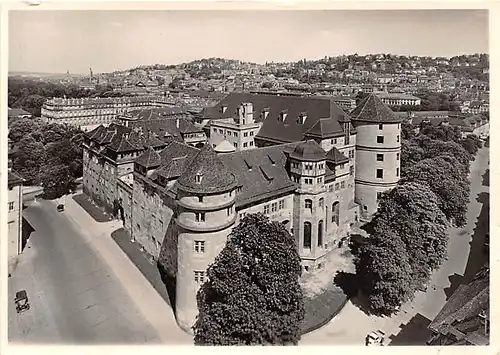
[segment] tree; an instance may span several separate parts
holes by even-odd
[[[427,136],[432,139],[437,140],[446,141],[459,142],[462,137],[462,133],[460,128],[458,127],[446,125],[438,126],[427,125],[421,129],[420,133]]]
[[[475,156],[480,148],[482,148],[482,141],[476,136],[472,134],[470,134],[466,137],[461,139],[457,142],[472,156]]]
[[[39,181],[39,175],[42,170],[44,170],[44,164],[46,159],[46,155],[44,147],[42,143],[34,139],[32,135],[30,134],[21,139],[18,143],[14,145],[14,151],[12,154],[12,168],[16,171],[26,180],[26,184],[37,184]]]
[[[373,219],[365,228],[372,231],[384,228],[388,228],[398,235],[404,243],[409,257],[409,262],[412,268],[412,279],[415,289],[423,285],[428,279],[431,271],[438,267],[446,257],[448,237],[447,232],[448,223],[446,217],[439,207],[437,196],[426,185],[410,182],[398,185],[388,193],[383,195],[379,201],[379,208]]]
[[[62,165],[57,165],[52,167],[41,172],[40,177],[41,184],[43,188],[43,198],[48,199],[56,199],[61,197],[66,194],[70,193],[75,190],[76,186],[75,180],[73,175],[68,166]]]
[[[42,120],[36,119],[23,118],[10,122],[9,123],[9,137],[14,143],[18,143],[23,137],[25,137],[32,132],[40,129],[43,124]]]
[[[379,224],[377,229],[372,233],[366,244],[361,245],[356,257],[355,262],[356,271],[359,278],[360,289],[362,293],[368,297],[369,306],[371,311],[378,314],[389,315],[394,313],[401,304],[411,299],[414,293],[412,286],[412,270],[407,252],[404,244],[397,234],[385,225]]]
[[[301,263],[294,239],[281,223],[271,221],[262,214],[247,215],[232,232],[225,247],[207,271],[208,281],[203,285],[198,294],[199,315],[194,326],[195,340],[196,344],[216,345],[297,344],[299,337],[299,326],[304,316],[303,294],[299,282],[301,271]]]
[[[462,176],[456,168],[460,163],[453,157],[439,157],[424,159],[411,167],[406,173],[402,182],[413,182],[428,186],[433,193],[438,197],[438,205],[448,219],[458,227],[463,227],[466,222],[467,207],[469,200],[469,193],[470,187],[467,179]]]
[[[405,139],[401,141],[401,158],[400,162],[401,172],[401,176],[402,178],[406,176],[406,172],[414,165],[425,157],[425,153],[424,149],[420,147],[418,143],[413,140],[407,140]]]

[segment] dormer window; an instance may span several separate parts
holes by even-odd
[[[221,113],[225,113],[226,109],[227,111],[227,106],[223,105],[222,104],[220,111]]]
[[[263,119],[266,119],[269,113],[269,108],[265,108],[264,110],[263,108],[262,115]]]
[[[201,174],[196,174],[195,177],[195,182],[198,184],[200,184],[202,180],[203,175]]]
[[[285,110],[281,111],[281,112],[279,116],[279,120],[282,122],[284,122],[287,116],[288,112]]]
[[[307,118],[307,114],[306,112],[302,112],[299,116],[298,123],[300,124],[304,124]]]

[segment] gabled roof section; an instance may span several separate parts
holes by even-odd
[[[359,121],[381,123],[400,123],[402,120],[402,118],[395,115],[393,111],[386,105],[382,102],[378,96],[374,94],[370,94],[359,103],[359,104],[350,114],[351,119],[355,121]]]
[[[339,122],[339,121],[329,118],[323,118],[318,120],[316,124],[309,129],[305,134],[306,137],[316,137],[324,139],[332,137],[337,137],[343,135],[343,130]]]
[[[135,163],[147,168],[151,168],[158,167],[161,163],[161,158],[159,154],[151,147],[150,147],[140,155],[135,161]]]
[[[194,157],[187,168],[177,181],[179,189],[194,193],[208,194],[213,193],[219,193],[230,190],[236,187],[236,177],[226,166],[210,145],[206,144]]]
[[[342,154],[336,147],[334,147],[327,153],[326,158],[326,160],[331,162],[335,163],[335,165],[348,163],[347,162],[350,160]]]
[[[107,148],[118,153],[123,153],[137,151],[142,149],[140,148],[132,145],[127,139],[125,135],[121,135],[119,138],[119,136],[115,136],[113,140],[107,147]]]

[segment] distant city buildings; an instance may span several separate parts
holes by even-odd
[[[118,116],[133,110],[173,106],[173,102],[168,98],[160,96],[156,97],[139,97],[101,98],[83,98],[77,99],[55,98],[46,101],[41,110],[41,119],[49,123],[55,123],[66,124],[76,126],[84,130],[88,130],[96,127],[100,125],[108,125],[114,121]]]
[[[413,95],[398,93],[376,92],[376,94],[381,100],[384,104],[391,106],[400,106],[404,105],[413,106],[419,106],[421,103],[421,99]]]

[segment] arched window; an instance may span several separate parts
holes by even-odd
[[[338,201],[332,204],[332,218],[331,216],[332,223],[336,223],[338,227],[339,223],[339,203]]]
[[[306,209],[310,209],[312,212],[312,200],[308,199],[306,199],[305,202],[305,207]]]
[[[311,223],[309,222],[305,222],[304,225],[304,232],[303,247],[306,249],[310,249],[311,247]]]
[[[320,220],[318,223],[318,247],[322,247],[323,245],[323,220]]]

